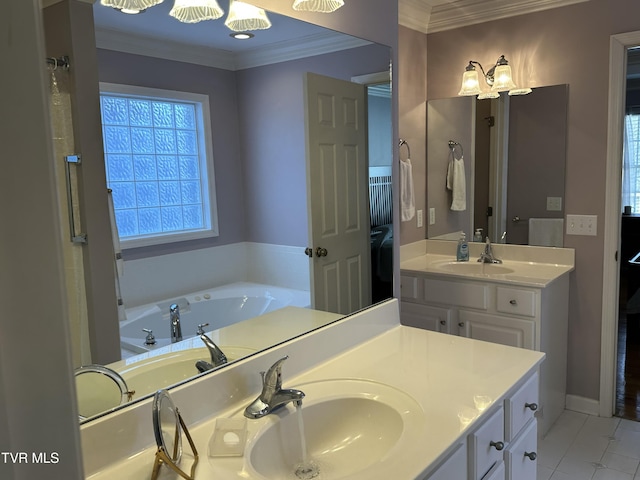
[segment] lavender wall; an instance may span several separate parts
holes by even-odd
[[[245,176],[247,241],[305,247],[308,235],[305,150],[304,89],[304,73],[310,72],[347,80],[354,76],[388,70],[391,53],[389,48],[381,45],[370,45],[353,49],[240,71],[237,76],[238,83],[241,139]]]
[[[598,225],[604,225],[608,87],[609,43],[612,34],[640,30],[640,4],[632,0],[593,0],[584,3],[428,35],[427,44],[428,98],[454,97],[459,87],[459,77],[468,61],[474,59],[489,64],[503,54],[512,62],[517,83],[533,87],[569,83],[567,166],[565,213],[598,214]],[[576,272],[571,276],[568,375],[568,393],[592,399],[599,399],[599,385],[604,242],[603,230],[599,228],[597,237],[565,236],[565,246],[576,249]]]

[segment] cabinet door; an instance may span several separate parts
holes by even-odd
[[[415,301],[421,299],[421,291],[420,286],[422,282],[419,277],[415,276],[405,275],[401,275],[401,299],[406,300]]]
[[[503,408],[500,406],[475,432],[469,435],[469,467],[471,480],[480,480],[486,477],[488,473],[496,464],[502,460],[504,451],[504,433]]]
[[[450,309],[410,303],[406,302],[401,302],[401,323],[405,325],[443,333],[450,333],[450,328],[452,312]]]
[[[459,310],[459,334],[466,337],[500,344],[534,350],[535,348],[535,321],[523,319]]]
[[[505,459],[507,470],[507,480],[536,480],[537,474],[537,464],[536,460],[537,454],[537,419],[532,419],[519,436],[516,441],[509,446],[505,455]]]
[[[506,441],[509,442],[513,440],[521,429],[532,419],[539,406],[539,377],[537,371],[509,398],[505,399],[505,433]]]
[[[506,473],[505,472],[505,466],[504,462],[500,462],[493,467],[482,480],[505,480]]]
[[[467,479],[467,452],[464,444],[459,444],[449,458],[431,474],[426,477],[425,480],[442,480]]]

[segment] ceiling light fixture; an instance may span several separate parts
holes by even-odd
[[[464,72],[462,82],[461,88],[458,95],[463,96],[470,96],[477,95],[478,99],[493,98],[499,97],[501,91],[508,91],[510,95],[524,95],[531,92],[531,88],[517,88],[512,77],[511,68],[503,55],[501,55],[492,68],[485,72],[481,64],[476,61],[470,61]],[[475,65],[479,66],[487,84],[491,87],[489,92],[483,92],[480,86],[479,77]]]
[[[120,11],[123,13],[132,14],[136,14],[144,12],[146,9],[161,3],[164,1],[162,0],[101,0],[101,5],[111,7]]]
[[[201,21],[218,19],[224,15],[224,12],[216,0],[175,0],[173,8],[170,10],[169,15],[184,23],[196,23]]]
[[[230,0],[229,12],[225,24],[228,28],[234,31],[239,32],[267,29],[271,27],[271,23],[264,9],[259,8],[239,0]]]
[[[242,40],[252,39],[255,35],[249,32],[232,32],[229,36],[235,39]]]
[[[344,5],[344,0],[294,0],[293,7],[294,10],[315,12],[325,13],[329,13],[333,12]]]

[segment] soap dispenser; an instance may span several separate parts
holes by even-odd
[[[467,241],[466,236],[464,232],[462,232],[460,237],[458,241],[457,247],[456,260],[459,262],[469,261],[469,250]]]
[[[481,242],[483,241],[482,234],[482,228],[477,228],[475,231],[473,238],[473,242]]]

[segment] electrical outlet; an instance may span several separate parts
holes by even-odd
[[[417,221],[417,228],[423,227],[423,210],[419,209],[416,213]]]
[[[562,209],[562,197],[547,197],[547,211],[561,211]]]
[[[435,218],[435,208],[429,208],[429,225],[434,225],[436,221]]]
[[[567,223],[566,228],[566,235],[574,235],[597,236],[597,215],[567,215],[566,220]]]

